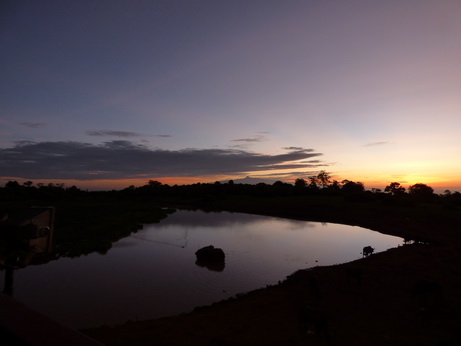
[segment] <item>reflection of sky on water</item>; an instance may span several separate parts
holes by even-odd
[[[401,239],[357,227],[334,224],[325,224],[237,213],[206,213],[198,211],[178,211],[159,223],[148,225],[131,236],[117,242],[106,255],[94,254],[74,259],[63,258],[42,266],[32,266],[15,272],[15,297],[30,306],[73,327],[81,328],[109,324],[122,323],[130,319],[148,319],[190,311],[196,306],[209,304],[237,294],[276,283],[298,269],[347,262],[361,257],[362,247],[370,245],[380,252],[403,243]],[[208,245],[222,248],[226,255],[224,271],[212,271],[195,264],[195,250]]]

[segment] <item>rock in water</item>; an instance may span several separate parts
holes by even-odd
[[[197,260],[197,261],[206,262],[224,262],[225,258],[225,255],[222,249],[218,248],[213,247],[215,246],[210,245],[202,248],[196,251],[195,253]]]

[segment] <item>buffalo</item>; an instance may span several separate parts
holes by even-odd
[[[371,255],[371,253],[372,255],[375,249],[370,246],[367,246],[363,248],[363,253],[362,251],[363,257],[367,257]]]

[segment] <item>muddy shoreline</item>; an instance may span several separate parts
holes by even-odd
[[[413,217],[407,213],[389,215],[389,210],[377,210],[367,214],[350,213],[347,209],[336,212],[330,208],[326,213],[323,208],[283,207],[283,203],[271,210],[258,203],[247,206],[240,203],[216,206],[215,209],[276,216],[297,219],[334,222],[357,225],[388,234],[397,235],[405,238],[428,240],[429,244],[417,244],[407,245],[349,263],[297,271],[279,284],[250,292],[242,296],[195,309],[192,313],[148,321],[132,322],[113,327],[102,327],[83,332],[107,345],[345,345],[461,345],[458,327],[461,323],[461,268],[460,241],[461,223],[458,217],[439,220],[435,216],[424,219]],[[417,288],[422,283],[427,286],[419,292]]]

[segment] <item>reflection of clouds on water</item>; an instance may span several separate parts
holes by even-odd
[[[166,241],[154,240],[141,237],[134,235],[133,235],[130,237],[139,240],[156,244],[161,245],[165,245],[178,247],[183,248],[187,245],[187,238],[183,245],[180,245],[176,243]],[[176,240],[178,240],[177,238]]]
[[[143,230],[136,233],[135,237],[146,238],[141,241],[155,243],[165,246],[185,247],[190,236],[191,243],[188,245],[194,248],[211,244],[216,245],[221,245],[229,250],[230,246],[244,250],[252,243],[251,251],[276,252],[285,251],[292,254],[295,250],[302,252],[308,251],[309,256],[337,257],[340,262],[346,257],[338,255],[350,252],[360,254],[362,247],[370,244],[377,246],[377,251],[383,251],[392,246],[377,244],[375,238],[378,234],[362,228],[332,223],[320,222],[313,222],[247,214],[224,212],[210,212],[183,210],[179,210],[157,224],[147,225]],[[393,239],[389,244],[395,244]],[[292,235],[287,238],[288,232]],[[295,260],[290,258],[290,262]]]
[[[307,228],[314,228],[318,227],[318,223],[316,223],[305,221],[294,220],[284,219],[283,221],[287,230],[294,231],[302,231]]]
[[[273,231],[274,229],[296,231],[302,231],[307,228],[311,229],[319,227],[319,223],[306,221],[251,214],[224,212],[209,212],[185,210],[180,210],[170,215],[159,223],[144,226],[148,228],[152,227],[157,228],[169,227],[188,228],[192,230],[206,228],[217,228],[215,229],[231,228],[237,232],[243,232],[248,239],[254,239],[265,235],[257,234],[250,231],[253,229],[264,229],[267,225],[267,231]]]
[[[154,224],[146,226],[143,230],[131,235],[130,239],[134,240],[138,243],[149,243],[153,245],[170,246],[181,248],[187,247],[189,239],[189,227],[186,228],[186,225],[181,226],[177,225],[174,226],[162,224]]]
[[[263,216],[248,214],[224,212],[209,212],[205,213],[202,211],[190,211],[182,210],[169,215],[166,219],[165,219],[160,222],[162,225],[185,226],[192,228],[197,227],[222,227],[230,225],[247,225],[251,223],[261,222],[267,220],[268,216]]]

